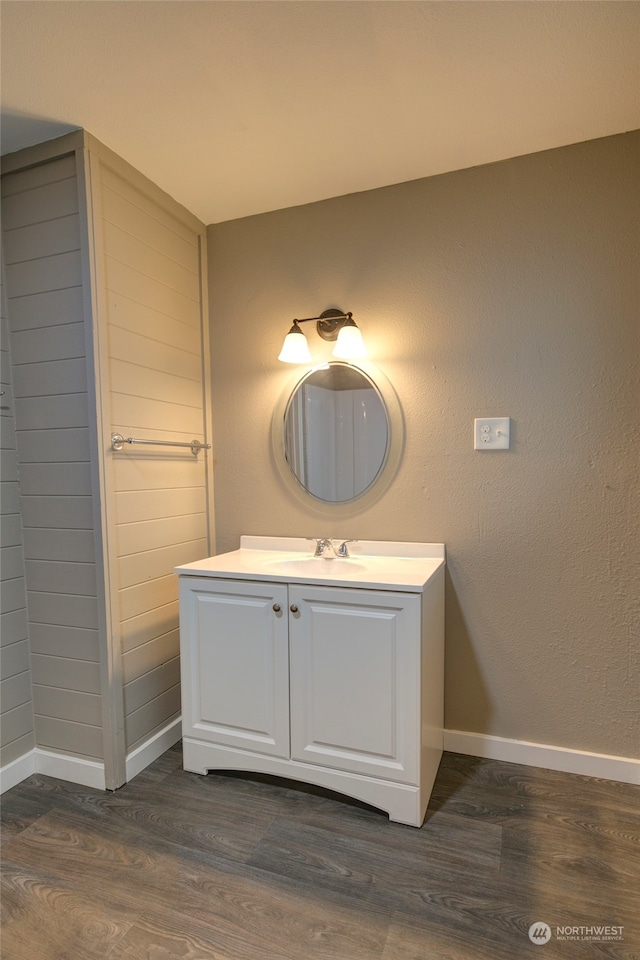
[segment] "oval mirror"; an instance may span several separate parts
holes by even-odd
[[[390,457],[392,451],[398,452],[399,417],[396,400],[391,411],[378,384],[363,370],[349,363],[331,362],[306,373],[286,398],[283,411],[277,412],[281,450],[285,465],[300,489],[315,500],[325,504],[347,504],[366,496],[380,481],[394,457]],[[389,400],[390,385],[386,384],[386,399]],[[274,443],[278,425],[274,421]],[[377,381],[385,379],[377,372]]]

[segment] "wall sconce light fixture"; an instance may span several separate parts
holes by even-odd
[[[315,321],[317,334],[326,341],[336,341],[332,354],[338,358],[350,360],[366,356],[367,352],[361,333],[354,321],[351,313],[344,313],[335,309],[330,309],[323,312],[319,317],[295,319],[291,328],[286,336],[278,360],[289,363],[311,363],[312,359],[307,340],[299,324],[306,322]]]

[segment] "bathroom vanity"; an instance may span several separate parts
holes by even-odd
[[[306,539],[241,537],[241,549],[175,568],[180,578],[180,614],[184,769],[201,774],[217,768],[266,773],[315,784],[367,802],[388,812],[390,820],[421,826],[442,753],[443,725],[444,597],[445,545],[364,541],[349,544],[350,557],[315,557]]]

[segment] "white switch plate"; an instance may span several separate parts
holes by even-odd
[[[483,451],[494,450],[502,450],[509,449],[510,445],[510,418],[507,417],[503,418],[482,418],[474,420],[474,449]]]

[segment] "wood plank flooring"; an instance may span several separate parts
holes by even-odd
[[[179,744],[116,793],[105,793],[36,774],[3,796],[2,960],[426,960],[572,960],[640,957],[640,787],[451,754],[444,755],[425,822],[421,830],[389,822],[385,814],[327,792],[267,778],[215,773],[202,777],[182,771]],[[622,940],[559,940],[557,928],[623,926]],[[532,943],[527,933],[534,922],[550,924],[552,936],[548,943]],[[589,936],[588,931],[565,931],[564,936]]]

